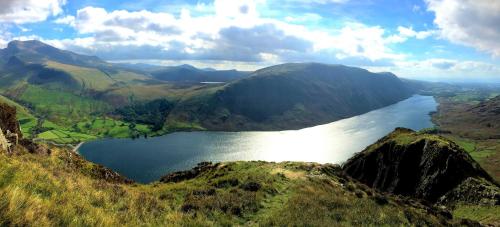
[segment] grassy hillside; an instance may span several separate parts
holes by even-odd
[[[153,131],[144,129],[143,125],[134,128],[132,123],[147,124],[157,134],[180,130],[268,130],[301,128],[329,122],[352,116],[392,104],[410,96],[412,92],[395,76],[387,73],[377,74],[361,69],[337,65],[312,64],[286,64],[263,69],[249,75],[248,72],[204,70],[185,65],[154,70],[153,78],[138,70],[130,70],[123,67],[116,67],[95,57],[80,55],[55,48],[37,41],[14,41],[0,52],[2,63],[0,67],[0,93],[26,107],[38,120],[31,118],[22,118],[23,130],[41,138],[61,142],[72,142],[108,136],[112,137],[135,136]],[[133,119],[143,119],[152,116],[163,121],[132,121],[115,110],[135,105],[144,105],[157,99],[165,99],[172,103],[171,111],[159,113],[163,116],[150,115],[133,117]],[[84,128],[79,126],[103,117],[117,121],[102,130],[91,131],[92,126]],[[200,81],[234,81],[228,84],[201,84]]]
[[[454,207],[454,219],[446,208],[434,206],[414,199],[379,192],[346,176],[343,169],[337,165],[288,162],[279,163],[253,162],[201,163],[192,170],[168,174],[152,184],[136,184],[103,167],[88,162],[77,154],[65,149],[34,144],[28,140],[24,140],[9,151],[0,150],[0,226],[24,226],[28,225],[47,226],[139,226],[147,225],[204,226],[238,225],[261,226],[367,226],[428,226],[473,225],[472,221],[459,219],[465,217],[474,219],[486,224],[498,224],[498,206],[463,204]],[[16,128],[14,109],[4,108],[1,122]],[[407,135],[396,139],[402,146],[414,143],[415,138]],[[444,139],[433,135],[421,134],[417,135],[438,142]],[[102,126],[111,123],[104,120],[94,124]],[[442,146],[452,146],[451,142],[444,141]]]
[[[78,155],[59,149],[53,149],[51,155],[47,156],[25,153],[12,156],[0,152],[0,225],[16,225],[59,226],[75,225],[106,226],[173,225],[181,226],[264,225],[332,226],[371,225],[439,226],[460,221],[439,215],[439,211],[428,208],[415,201],[381,194],[355,182],[337,175],[338,168],[333,166],[302,163],[286,163],[238,162],[209,165],[208,169],[195,178],[176,182],[141,185],[116,182],[117,177],[107,181],[101,177],[108,175],[105,170],[81,159]]]
[[[82,90],[90,89],[98,91],[102,91],[110,87],[114,82],[112,78],[111,78],[102,71],[98,69],[64,64],[52,61],[49,61],[45,63],[47,67],[63,71],[69,73],[74,79],[78,81]]]
[[[0,103],[5,103],[15,107],[18,112],[17,119],[19,121],[22,133],[27,137],[31,137],[40,140],[48,141],[60,144],[76,144],[82,141],[87,141],[105,137],[124,138],[142,136],[145,134],[151,135],[155,135],[162,132],[152,132],[148,125],[137,123],[134,124],[107,117],[91,112],[84,108],[87,103],[89,108],[93,108],[95,105],[88,104],[89,101],[84,101],[79,97],[66,93],[55,92],[58,98],[60,96],[64,98],[54,99],[62,102],[58,103],[51,102],[52,99],[41,99],[41,97],[36,95],[30,96],[32,99],[22,101],[33,107],[37,111],[35,116],[29,109],[6,97],[0,95]],[[60,113],[66,113],[68,106],[78,105],[84,103],[80,106],[78,115],[73,115],[73,119],[67,119],[65,115]],[[45,94],[45,90],[41,91],[36,88],[25,94]],[[51,113],[47,115],[39,115],[42,113]],[[41,96],[46,98],[51,96]],[[73,104],[69,105],[70,101]]]
[[[8,62],[10,57],[14,56],[23,61],[28,62],[40,64],[46,61],[54,61],[59,62],[64,64],[68,64],[82,66],[106,66],[107,63],[94,56],[90,56],[80,55],[69,51],[61,50],[36,40],[21,41],[15,40],[9,43],[7,47],[0,52],[0,57],[4,62]]]
[[[500,131],[498,121],[500,118],[500,113],[498,113],[499,97],[494,98],[500,91],[496,90],[485,91],[481,90],[473,90],[458,92],[444,96],[438,96],[437,100],[439,103],[438,112],[433,115],[433,120],[439,127],[442,131],[449,132],[442,135],[454,141],[464,147],[471,155],[478,162],[498,181],[500,181]]]
[[[112,110],[112,107],[108,104],[104,102],[62,91],[45,89],[35,86],[28,85],[22,89],[22,93],[15,98],[32,107],[33,110],[43,116],[52,121],[66,125],[82,120],[91,115],[96,115],[105,113]]]
[[[360,114],[395,103],[411,96],[412,92],[406,85],[395,76],[388,73],[376,74],[363,69],[344,66],[310,63],[306,64],[286,64],[274,66],[259,70],[253,73],[247,78],[230,83],[214,93],[210,97],[189,101],[180,104],[179,111],[173,111],[170,119],[196,119],[203,127],[213,130],[261,130],[294,129],[325,123]]]

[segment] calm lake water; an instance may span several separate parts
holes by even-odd
[[[345,161],[355,153],[360,151],[397,127],[405,127],[417,130],[433,126],[428,112],[436,110],[437,104],[433,97],[417,95],[398,103],[361,115],[327,124],[299,130],[264,132],[179,132],[159,137],[144,139],[106,139],[89,142],[82,145],[78,150],[87,160],[104,165],[138,182],[145,183],[155,181],[169,172],[188,169],[203,161],[209,161],[213,162],[243,160],[288,161],[303,161],[325,163],[341,163]]]

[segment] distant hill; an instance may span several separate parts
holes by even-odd
[[[90,66],[95,67],[100,65],[105,66],[108,64],[97,57],[93,56],[89,56],[77,54],[69,51],[62,50],[36,40],[24,41],[16,41],[18,40],[9,42],[7,47],[0,52],[0,57],[4,63],[9,61],[10,58],[14,56],[23,61],[27,63],[38,63],[40,64],[46,61],[54,61],[66,64],[82,66]]]
[[[246,77],[251,73],[242,71],[232,70],[223,70],[203,69],[199,69],[193,66],[189,65],[182,65],[178,66],[172,66],[157,70],[150,73],[156,79],[164,81],[175,82],[225,82],[234,81]]]
[[[165,124],[167,131],[198,129],[223,130],[261,130],[296,129],[330,122],[357,115],[398,102],[411,96],[414,91],[392,73],[372,73],[363,69],[338,65],[330,65],[313,63],[285,64],[265,68],[252,73],[232,70],[199,69],[190,65],[184,65],[159,68],[143,64],[110,64],[96,57],[82,55],[58,49],[38,41],[11,41],[5,49],[0,50],[0,94],[28,107],[37,115],[46,116],[52,121],[66,126],[95,117],[112,113],[118,108],[130,105],[145,103],[160,99],[166,99],[172,105],[167,114]],[[200,82],[223,82],[223,84],[204,84]],[[144,119],[144,116],[138,116],[133,119]]]
[[[444,98],[439,98],[440,103],[439,110],[434,116],[435,121],[442,129],[447,130],[462,136],[477,139],[500,139],[500,96],[499,96],[482,101],[478,103],[469,103],[459,102],[457,103]]]
[[[393,74],[387,73],[372,73],[364,69],[344,66],[313,63],[305,63],[301,64],[284,64],[270,67],[256,71],[247,78],[232,82],[204,99],[198,98],[198,102],[189,102],[175,109],[183,114],[176,115],[175,110],[171,119],[176,117],[185,118],[197,118],[205,128],[216,130],[260,130],[293,129],[326,123],[360,114],[398,102],[411,96],[414,92]],[[188,117],[184,116],[186,112],[193,114]]]
[[[147,76],[114,67],[110,64],[94,56],[89,56],[77,54],[69,51],[62,50],[36,40],[29,41],[11,41],[6,48],[0,50],[0,86],[6,89],[10,89],[18,85],[27,84],[58,90],[73,91],[78,93],[90,91],[103,91],[112,87],[123,86],[124,83],[149,80]]]

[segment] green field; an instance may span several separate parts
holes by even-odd
[[[37,135],[37,138],[61,144],[75,144],[84,141],[93,140],[99,138],[125,138],[143,136],[146,134],[151,136],[151,131],[147,125],[137,124],[133,128],[130,123],[104,117],[103,117],[90,120],[79,122],[73,125],[73,127],[61,127],[51,122],[44,122],[43,128],[49,129]]]
[[[55,123],[49,120],[44,120],[41,126],[41,132],[34,136],[35,138],[46,141],[50,141],[59,144],[75,144],[83,141],[87,141],[105,137],[120,138],[137,137],[146,135],[156,135],[166,133],[166,131],[161,131],[153,133],[148,125],[140,124],[133,124],[107,117],[96,117],[82,114],[84,120],[78,121],[69,126],[63,126],[65,123]],[[0,101],[16,107],[18,120],[22,131],[25,137],[30,137],[33,129],[37,127],[38,122],[38,118],[34,115],[28,109],[13,101],[3,96],[0,96]],[[53,107],[48,111],[60,111],[61,109],[57,107]],[[63,102],[75,101],[74,97],[70,97]],[[34,88],[29,92],[40,91],[38,88]],[[39,101],[44,99],[32,98],[31,100]],[[59,116],[59,114],[55,114],[51,116]],[[55,121],[61,121],[57,117]],[[43,108],[43,104],[38,106]],[[74,122],[73,118],[71,121]],[[80,106],[85,106],[85,104]]]
[[[149,134],[151,131],[147,125],[139,124],[135,124],[134,128],[131,123],[124,122],[122,121],[109,118],[102,117],[91,120],[80,122],[73,126],[73,131],[85,133],[95,135],[101,137],[107,137],[122,138],[131,137],[134,133],[142,135],[145,134]]]
[[[111,106],[104,102],[81,96],[76,95],[72,93],[54,90],[50,90],[35,86],[27,85],[22,94],[16,98],[32,106],[34,112],[38,113],[38,115],[43,116],[48,120],[64,125],[69,125],[87,119],[91,118],[91,115],[97,115],[112,110]]]
[[[37,138],[42,139],[47,141],[51,141],[60,144],[75,144],[84,141],[92,140],[97,138],[97,137],[85,134],[77,133],[68,131],[60,130],[54,129],[56,130],[50,130],[40,133]]]

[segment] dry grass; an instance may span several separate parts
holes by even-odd
[[[331,174],[326,175],[319,171],[319,165],[293,163],[235,162],[222,165],[205,173],[194,179],[175,183],[155,183],[147,185],[115,183],[107,182],[95,176],[97,166],[85,161],[75,154],[56,149],[50,156],[27,154],[11,156],[0,153],[0,225],[73,226],[177,226],[266,225],[326,226],[351,225],[429,225],[438,226],[449,221],[440,217],[429,215],[425,209],[400,203],[396,198],[386,197],[387,203],[380,204],[375,198],[377,194],[366,187],[353,182],[349,182]],[[349,190],[345,185],[351,185]]]

